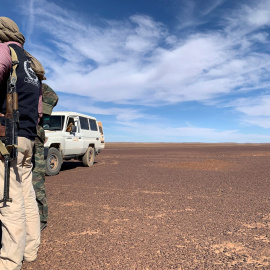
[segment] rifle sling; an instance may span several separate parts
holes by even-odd
[[[9,145],[5,146],[5,145],[0,139],[0,152],[3,156],[5,155],[9,155],[11,151],[13,148],[17,148],[17,151],[21,152],[25,151],[22,148],[17,145],[13,144],[15,145]]]
[[[1,142],[3,141],[0,141],[0,151],[3,156],[5,155],[9,155],[9,152],[5,145]]]
[[[19,62],[18,59],[17,55],[14,49],[10,46],[9,46],[11,54],[12,66],[11,78],[10,82],[11,82],[13,87],[15,87],[17,80],[16,68],[17,68]],[[0,139],[0,152],[3,156],[5,155],[9,155],[13,147],[18,148],[18,145],[9,145],[5,146],[5,145]],[[22,149],[18,150],[21,151],[21,150]]]
[[[15,51],[12,47],[9,46],[11,52],[12,66],[11,80],[12,84],[13,82],[15,86],[17,79],[16,69],[19,62],[18,59],[17,55]]]

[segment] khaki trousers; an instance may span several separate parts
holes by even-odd
[[[11,161],[10,178],[10,197],[12,198],[12,202],[8,203],[6,207],[2,207],[2,202],[0,205],[0,219],[2,223],[2,247],[0,251],[0,270],[6,270],[21,269],[23,258],[27,261],[31,261],[36,259],[37,253],[40,243],[40,220],[36,198],[32,183],[32,167],[31,160],[34,143],[35,142],[23,137],[18,137],[18,146],[23,149],[23,152],[18,152],[17,160]],[[3,199],[4,179],[4,162],[0,161],[0,199]]]

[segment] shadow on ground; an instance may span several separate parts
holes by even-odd
[[[80,167],[85,168],[83,165],[84,164],[80,161],[73,160],[75,161],[68,161],[63,163],[61,168],[61,172],[62,171],[72,170]],[[96,163],[98,162],[94,162],[94,166],[95,164]]]

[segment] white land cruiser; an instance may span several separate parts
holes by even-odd
[[[58,112],[53,112],[51,116],[45,116],[44,119],[43,126],[47,140],[45,143],[45,153],[46,175],[54,175],[58,174],[62,166],[63,160],[77,159],[82,160],[84,166],[89,166],[93,165],[95,157],[100,151],[101,147],[101,143],[100,134],[96,118],[86,115],[74,112],[60,111]]]

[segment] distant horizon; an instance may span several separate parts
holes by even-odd
[[[254,144],[263,145],[270,144],[270,143],[258,143],[248,142],[244,143],[230,142],[130,142],[121,142],[113,141],[115,142],[110,141],[109,142],[105,142],[105,147],[106,149],[106,144],[119,144],[117,143],[124,144],[234,144],[238,145],[249,144]]]

